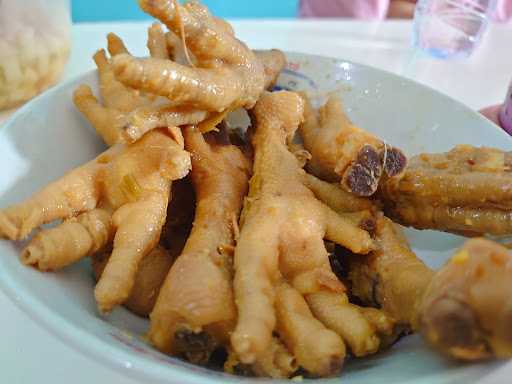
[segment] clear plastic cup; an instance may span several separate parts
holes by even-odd
[[[416,47],[437,58],[468,57],[478,45],[488,24],[488,19],[495,6],[495,0],[419,0],[415,8],[413,42]]]
[[[30,99],[46,89],[57,81],[63,71],[69,55],[71,40],[70,34],[71,22],[69,0],[0,0],[0,110],[16,106]]]

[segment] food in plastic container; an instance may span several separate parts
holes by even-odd
[[[70,23],[69,0],[0,0],[0,109],[6,109],[17,105],[35,96],[56,82],[61,74],[69,55],[70,47]]]

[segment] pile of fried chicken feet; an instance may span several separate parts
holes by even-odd
[[[171,0],[138,0],[142,9],[160,21],[148,29],[149,58],[135,58],[115,34],[108,35],[108,54],[102,49],[93,56],[98,68],[101,103],[86,84],[75,90],[74,103],[109,147],[96,158],[56,180],[25,201],[0,211],[0,236],[12,240],[24,240],[41,225],[57,221],[57,225],[33,234],[21,254],[22,262],[44,271],[55,271],[90,255],[97,282],[94,292],[99,312],[106,313],[121,305],[150,320],[149,341],[159,350],[198,364],[208,364],[215,351],[224,350],[222,365],[226,372],[283,378],[301,373],[320,378],[338,374],[348,353],[359,358],[389,347],[402,334],[418,330],[430,344],[451,357],[467,360],[512,357],[512,258],[505,247],[482,238],[471,239],[438,271],[433,271],[415,256],[394,220],[404,225],[475,235],[512,233],[512,155],[495,149],[460,146],[446,154],[423,154],[408,161],[402,152],[355,125],[346,117],[339,99],[333,95],[316,111],[305,95],[286,91],[269,92],[285,64],[284,54],[276,50],[252,51],[235,37],[231,26],[194,1],[183,5]],[[232,111],[242,108],[248,111],[252,125],[244,135],[233,131],[224,118]]]

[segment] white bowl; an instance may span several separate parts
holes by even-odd
[[[22,265],[18,259],[20,244],[0,240],[0,286],[11,299],[35,320],[70,345],[94,359],[147,383],[219,383],[235,380],[252,381],[197,367],[159,353],[141,339],[148,325],[147,321],[136,317],[121,307],[105,318],[97,313],[93,295],[93,281],[88,262],[83,261],[56,273],[42,273]],[[511,150],[512,142],[504,132],[475,112],[434,90],[386,72],[369,67],[337,59],[289,53],[289,66],[280,77],[278,85],[285,88],[305,90],[320,94],[335,91],[341,93],[348,113],[355,123],[377,134],[409,154],[427,151],[445,151],[460,143],[492,146]],[[38,97],[16,112],[0,132],[0,208],[20,201],[70,169],[91,159],[104,149],[104,145],[73,105],[70,95],[79,83],[87,83],[97,91],[97,72],[89,72]],[[417,335],[402,339],[389,350],[372,357],[348,361],[342,374],[344,383],[437,383],[460,382],[468,378],[471,382],[497,368],[501,363],[488,363],[468,366],[446,360],[429,350]],[[463,241],[461,237],[437,232],[408,230],[407,235],[418,255],[432,267],[439,267]]]

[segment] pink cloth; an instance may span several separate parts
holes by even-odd
[[[300,17],[341,17],[367,19],[381,19],[385,18],[389,4],[389,0],[304,0],[300,0]]]
[[[390,0],[301,0],[299,13],[301,17],[342,17],[366,19],[384,19],[386,16]],[[497,5],[492,17],[493,21],[504,22],[512,21],[512,0],[497,0]]]
[[[493,15],[493,19],[496,21],[503,22],[511,22],[512,20],[512,0],[498,0],[497,3],[495,11]]]

